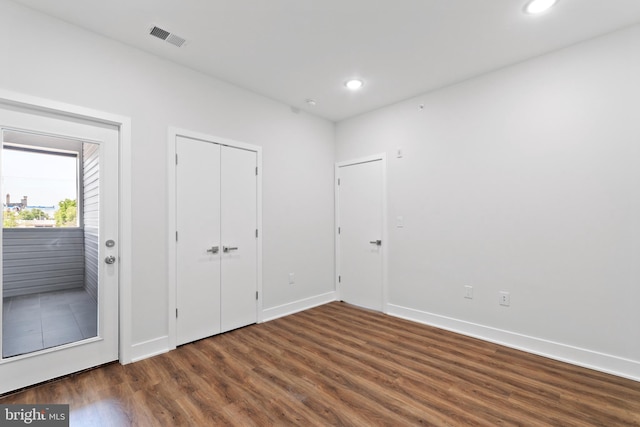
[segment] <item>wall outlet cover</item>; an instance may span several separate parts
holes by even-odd
[[[510,306],[510,293],[505,291],[500,291],[499,294],[499,304],[503,306]]]

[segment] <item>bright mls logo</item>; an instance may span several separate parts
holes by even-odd
[[[69,427],[69,405],[28,405],[16,404],[14,405],[0,405],[0,427],[11,426],[23,426],[27,425],[31,426],[48,427]]]

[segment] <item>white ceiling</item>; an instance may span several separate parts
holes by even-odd
[[[552,10],[540,16],[530,16],[522,13],[526,0],[54,0],[13,0],[19,3],[53,16],[309,112],[336,121],[368,111],[511,64],[640,22],[640,0],[560,0]],[[188,43],[180,48],[150,36],[147,32],[154,24],[186,39]],[[342,84],[350,77],[360,77],[366,84],[358,93],[349,92]],[[308,97],[317,100],[317,106],[311,107],[304,102]]]

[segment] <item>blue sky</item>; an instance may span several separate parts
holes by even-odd
[[[77,158],[5,149],[2,153],[2,202],[5,203],[6,194],[11,194],[11,202],[20,202],[23,196],[28,196],[28,206],[58,206],[58,202],[67,198],[76,200],[77,185],[76,181],[77,163]]]

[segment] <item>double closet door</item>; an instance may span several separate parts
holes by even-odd
[[[176,302],[177,306],[177,345],[183,344],[257,322],[257,152],[185,137],[176,136],[177,163],[176,168],[177,270]]]

